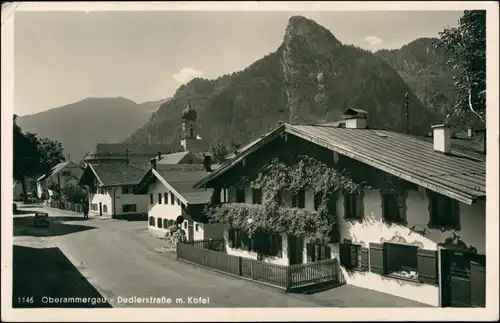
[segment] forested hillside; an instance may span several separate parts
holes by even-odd
[[[143,143],[148,142],[178,145],[180,138],[180,116],[189,96],[193,107],[197,110],[201,136],[208,139],[212,143],[247,142],[272,129],[279,120],[296,123],[316,123],[337,120],[346,108],[359,108],[369,111],[369,127],[404,130],[405,121],[404,116],[405,93],[409,92],[412,113],[415,117],[410,120],[410,128],[413,133],[425,133],[430,129],[431,121],[430,115],[422,106],[419,101],[397,72],[382,59],[368,51],[352,46],[345,46],[329,31],[311,20],[298,16],[290,18],[283,41],[276,51],[257,61],[242,71],[210,80],[198,78],[179,88],[171,100],[164,104],[147,123],[128,138],[128,142]]]

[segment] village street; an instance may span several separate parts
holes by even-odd
[[[40,303],[41,296],[60,297],[104,297],[108,303],[99,306],[126,307],[169,307],[173,306],[210,307],[407,307],[424,305],[397,297],[351,286],[346,286],[310,295],[286,294],[278,290],[221,274],[178,261],[173,250],[165,249],[165,242],[150,235],[146,228],[146,222],[96,218],[84,219],[80,214],[49,208],[45,208],[52,220],[51,228],[30,228],[33,209],[21,209],[24,214],[14,216],[14,305],[27,307],[31,304],[21,304],[20,297],[35,297],[38,306],[56,306]],[[170,298],[173,303],[152,303],[124,302],[129,297],[146,297]],[[208,304],[191,304],[189,297],[208,300]],[[176,299],[182,299],[184,303],[176,303]]]

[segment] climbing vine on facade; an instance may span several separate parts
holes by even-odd
[[[233,227],[243,229],[252,236],[255,232],[285,233],[304,238],[308,240],[312,239],[325,242],[338,240],[339,236],[335,211],[336,193],[339,190],[350,192],[360,191],[366,183],[356,184],[345,171],[339,171],[309,156],[299,156],[296,160],[285,162],[277,158],[262,167],[257,175],[244,177],[240,185],[245,183],[254,189],[262,189],[262,204],[229,203],[223,204],[217,203],[217,198],[213,199],[208,211],[211,222],[226,223]],[[316,211],[285,206],[281,203],[283,192],[297,193],[302,190],[311,190],[315,196]]]

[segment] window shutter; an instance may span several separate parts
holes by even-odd
[[[276,254],[278,257],[282,257],[283,256],[282,245],[282,237],[280,235],[276,235],[278,236],[275,236],[276,240],[276,246],[277,250]]]
[[[351,269],[350,256],[350,252],[349,245],[347,244],[340,243],[339,246],[339,254],[340,262],[341,266],[343,266],[347,269]]]
[[[242,230],[240,229],[239,229],[235,230],[236,237],[235,240],[236,247],[240,247],[241,249],[242,241]]]
[[[432,193],[429,192],[427,196],[428,198],[428,217],[429,215],[428,227],[431,227],[433,224],[433,197]]]
[[[400,213],[402,224],[407,225],[407,216],[406,212],[407,208],[407,191],[404,191],[399,194],[399,198],[398,202],[400,211]]]
[[[242,232],[241,239],[241,246],[243,250],[250,250],[250,239],[247,233],[246,232]]]
[[[471,305],[475,307],[485,307],[486,285],[486,278],[485,267],[478,263],[471,261],[471,274],[470,278],[471,300]]]
[[[228,229],[228,234],[229,246],[232,248],[234,248],[235,244],[235,231],[234,229],[230,229],[229,231]]]
[[[369,265],[369,257],[368,248],[364,247],[359,247],[359,251],[361,255],[361,258],[360,269],[364,271],[368,271]]]
[[[453,200],[451,204],[452,204],[452,215],[454,222],[453,221],[456,230],[460,230],[461,229],[460,218],[459,202],[454,200]]]
[[[371,272],[382,275],[385,274],[384,257],[384,248],[383,244],[371,243],[369,245],[369,268]]]
[[[384,195],[382,191],[380,192],[381,200],[381,205],[382,217],[382,221],[385,222],[386,220],[386,210],[385,201],[386,203],[385,193]]]
[[[421,249],[419,248],[417,252],[417,258],[418,276],[420,281],[427,284],[438,285],[438,278],[437,255],[437,251],[431,250]]]
[[[349,216],[347,211],[348,209],[348,202],[347,197],[348,195],[344,193],[343,195],[342,193],[343,199],[344,214],[344,218],[347,218]]]
[[[323,259],[331,259],[331,248],[327,245],[325,245],[325,258]]]
[[[314,260],[314,244],[309,243],[306,247],[307,251],[307,262],[313,262]]]
[[[361,191],[356,195],[356,217],[361,220],[363,220],[364,216],[364,193],[365,192]]]

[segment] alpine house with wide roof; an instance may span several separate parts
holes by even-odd
[[[263,261],[288,265],[311,262],[326,258],[339,258],[346,283],[392,294],[435,306],[485,306],[485,269],[486,175],[485,156],[452,144],[450,127],[443,125],[433,126],[433,142],[412,135],[370,128],[366,112],[348,109],[342,122],[312,125],[283,123],[274,130],[237,153],[233,158],[195,184],[196,188],[210,188],[219,196],[228,191],[227,198],[222,200],[238,210],[241,204],[264,204],[262,196],[274,187],[256,187],[252,184],[274,158],[292,160],[294,156],[305,155],[349,177],[362,188],[354,191],[341,188],[329,193],[335,196],[329,217],[339,233],[326,242],[288,233],[285,225],[282,233],[272,232],[275,249],[273,253],[264,254]],[[263,252],[252,247],[260,243],[250,241],[256,237],[240,238],[246,235],[240,228],[226,224],[224,232],[227,253],[257,259]],[[279,203],[285,207],[317,212],[318,194],[309,186],[297,190],[281,192]],[[269,213],[267,223],[282,220]],[[254,219],[248,218],[233,223],[251,223]],[[307,176],[309,170],[298,168],[303,176]],[[250,216],[252,212],[240,212],[241,216]]]
[[[103,163],[99,164],[87,164],[78,184],[88,187],[89,197],[89,208],[90,214],[115,217],[116,216],[129,216],[147,212],[147,197],[143,194],[136,194],[135,189],[148,170],[147,166],[122,163]]]

